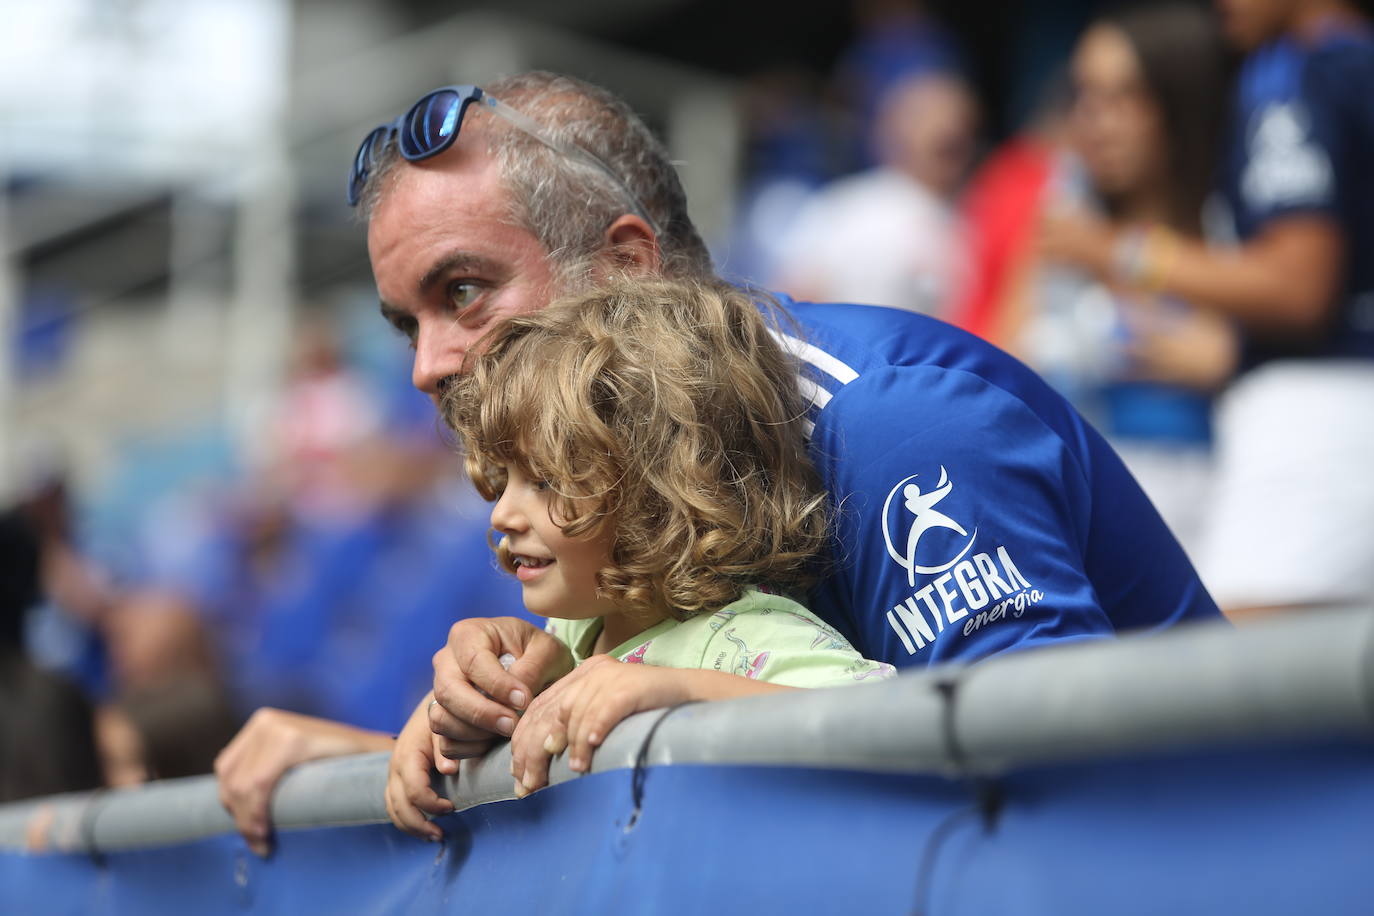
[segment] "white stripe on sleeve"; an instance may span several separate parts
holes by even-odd
[[[828,353],[795,337],[770,329],[770,332],[781,346],[793,356],[810,364],[836,379],[843,384],[848,384],[858,377],[859,373],[850,366]]]

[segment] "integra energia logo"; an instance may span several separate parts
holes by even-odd
[[[941,465],[938,482],[928,489],[923,489],[917,473],[898,481],[888,494],[883,506],[883,532],[887,550],[891,559],[907,572],[908,585],[914,587],[917,574],[928,575],[941,573],[955,566],[971,549],[977,537],[977,527],[971,535],[958,521],[936,508],[954,489],[946,469]],[[952,536],[937,534],[942,530],[953,532],[964,540],[961,550],[957,542],[951,543]],[[941,561],[952,550],[958,550],[952,558]]]

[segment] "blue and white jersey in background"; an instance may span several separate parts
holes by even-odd
[[[1246,59],[1239,81],[1230,146],[1221,187],[1241,242],[1257,237],[1273,221],[1297,215],[1331,219],[1340,229],[1345,245],[1344,273],[1335,312],[1327,332],[1314,341],[1254,339],[1247,342],[1246,365],[1280,357],[1374,357],[1374,36],[1367,29],[1331,24],[1309,43],[1285,36],[1257,50]]]
[[[798,326],[782,335],[784,344],[802,360],[812,409],[811,454],[837,507],[835,571],[810,593],[811,609],[842,631],[867,657],[903,666],[982,657],[1007,649],[1220,616],[1185,554],[1115,453],[1062,398],[1025,366],[980,339],[934,319],[906,312],[866,306],[803,304],[778,297]]]

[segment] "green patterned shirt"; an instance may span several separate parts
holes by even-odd
[[[689,669],[694,668],[723,671],[770,683],[806,688],[842,685],[871,679],[880,680],[896,676],[893,666],[865,659],[844,637],[797,602],[750,588],[741,598],[714,613],[701,613],[684,621],[664,620],[606,653],[623,662]],[[577,665],[587,660],[602,629],[602,619],[569,620],[550,618],[545,629],[569,647]]]

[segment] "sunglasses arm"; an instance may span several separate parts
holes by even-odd
[[[551,137],[539,123],[527,115],[485,93],[476,102],[497,114],[522,131],[565,157],[578,161],[604,175],[620,192],[633,209],[635,215],[644,220],[657,237],[663,233],[658,224],[642,205],[637,197],[607,163],[580,146],[560,142]]]

